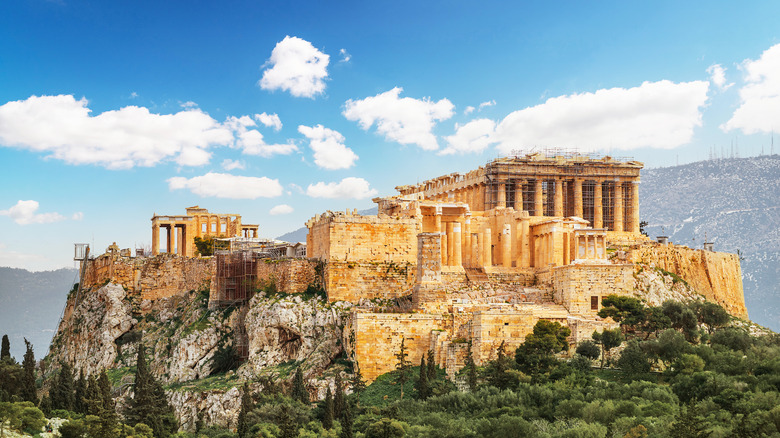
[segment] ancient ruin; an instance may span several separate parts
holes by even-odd
[[[519,346],[539,319],[561,322],[570,328],[572,345],[616,323],[597,316],[605,296],[654,294],[646,269],[683,280],[688,289],[724,306],[733,316],[746,317],[738,256],[651,241],[639,229],[638,192],[641,162],[573,154],[533,154],[499,158],[465,174],[453,173],[411,186],[399,186],[397,195],[374,199],[379,214],[365,217],[353,211],[321,213],[309,220],[306,246],[257,238],[257,225],[241,224],[241,215],[212,214],[196,206],[188,208],[185,216],[153,216],[153,254],[160,252],[160,227],[167,230],[167,253],[152,257],[131,257],[130,251],[113,246],[101,257],[84,259],[83,287],[93,287],[111,281],[144,299],[155,300],[210,284],[209,306],[246,306],[258,289],[272,285],[274,291],[292,294],[325,289],[329,303],[351,302],[342,337],[343,348],[369,381],[394,368],[394,357],[403,339],[412,363],[432,349],[436,361],[452,376],[462,366],[469,347],[477,364],[494,358],[502,342],[508,352]],[[232,238],[228,249],[216,252],[214,257],[195,257],[194,237],[222,236]],[[247,357],[252,333],[240,317],[234,342]]]
[[[162,216],[154,214],[152,218],[152,255],[160,254],[160,229],[164,229],[166,234],[166,252],[190,257],[195,255],[195,249],[194,238],[221,237],[235,237],[258,238],[258,225],[242,224],[240,214],[223,214],[209,213],[207,209],[196,206],[186,208],[186,215],[180,216]]]

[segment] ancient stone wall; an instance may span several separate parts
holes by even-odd
[[[323,215],[308,222],[309,232],[307,238],[308,257],[329,260],[369,262],[416,262],[417,244],[417,234],[422,231],[420,222],[415,219],[400,219],[389,217],[350,215],[339,215],[331,216]]]
[[[363,298],[369,299],[378,298],[394,298],[410,293],[415,283],[416,264],[404,262],[359,262],[330,260],[326,265],[324,269],[325,286],[329,302],[340,301],[358,302]]]
[[[740,263],[737,254],[731,254],[693,249],[683,246],[670,244],[666,245],[653,242],[649,242],[642,245],[636,246],[629,251],[628,257],[632,262],[664,270],[673,274],[684,280],[695,290],[711,301],[717,302],[733,315],[743,318],[748,317],[745,305]]]
[[[354,345],[353,357],[357,362],[364,378],[369,382],[374,380],[380,375],[395,369],[396,362],[395,355],[399,352],[402,339],[406,350],[408,354],[407,359],[413,364],[419,365],[421,357],[431,348],[431,331],[445,330],[449,326],[447,318],[440,315],[416,314],[370,313],[354,312],[351,319],[351,335],[355,340],[349,344]]]
[[[200,288],[212,278],[215,270],[215,261],[211,258],[191,258],[170,254],[161,254],[157,256],[140,258],[121,257],[110,254],[105,254],[95,259],[86,261],[88,264],[81,288],[93,288],[111,282],[122,286],[132,293],[138,294],[141,299],[156,299],[173,296],[179,293]]]
[[[630,293],[634,288],[633,273],[633,266],[629,264],[578,264],[552,268],[552,282],[554,290],[554,302],[561,304],[574,314],[595,314],[600,309],[603,297],[610,295],[622,295]]]
[[[304,292],[309,285],[322,286],[318,277],[317,272],[318,261],[311,259],[293,259],[289,258],[273,259],[261,259],[256,262],[256,278],[259,285],[270,282],[274,282],[278,291],[290,294]]]

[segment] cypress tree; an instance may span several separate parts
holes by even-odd
[[[469,341],[465,363],[464,367],[466,370],[466,379],[468,387],[470,392],[476,391],[478,382],[478,376],[476,367],[475,363],[473,359],[472,350],[472,346],[471,341]]]
[[[292,392],[291,396],[295,400],[297,400],[304,404],[310,404],[309,393],[305,386],[301,367],[299,366],[296,370],[293,381]]]
[[[322,424],[325,429],[329,430],[333,427],[334,413],[334,404],[333,397],[331,391],[330,386],[328,386],[325,399],[324,401],[323,410]]]
[[[0,350],[0,360],[9,360],[11,359],[10,350],[10,342],[8,337],[5,333],[2,338],[2,346]]]
[[[82,369],[79,374],[79,378],[75,381],[74,402],[74,411],[78,413],[85,414],[87,413],[86,400],[85,402],[86,394],[86,380]]]
[[[238,417],[237,426],[237,432],[238,438],[248,438],[250,425],[246,417],[253,408],[253,405],[248,384],[244,383],[242,392],[241,405]]]
[[[333,414],[334,418],[340,418],[343,413],[344,408],[345,404],[345,397],[343,383],[340,373],[335,376],[335,392],[334,399]]]
[[[47,418],[51,416],[51,412],[52,408],[51,400],[48,394],[45,394],[41,399],[40,403],[39,408],[44,414]]]
[[[427,361],[427,379],[429,384],[436,380],[437,374],[436,366],[434,358],[434,354],[433,350],[428,350]]]
[[[74,385],[72,368],[70,366],[67,362],[62,362],[60,370],[53,386],[51,396],[52,408],[73,411],[74,407]]]
[[[97,384],[100,400],[101,401],[99,410],[101,437],[112,438],[116,436],[116,429],[119,423],[114,400],[111,393],[112,387],[104,368],[97,380]]]
[[[399,351],[395,356],[398,361],[396,365],[396,384],[399,384],[401,389],[400,399],[403,400],[404,390],[404,386],[407,381],[409,377],[408,372],[410,364],[407,358],[408,354],[405,348],[405,341],[402,337],[402,340]]]
[[[35,370],[36,366],[32,344],[25,338],[26,351],[24,355],[22,367],[23,369],[20,396],[24,401],[29,401],[37,405],[38,403],[37,390],[35,380]]]
[[[277,419],[277,425],[280,429],[280,438],[294,438],[298,436],[298,429],[293,418],[289,415],[288,409],[283,408],[280,413]]]
[[[355,396],[356,401],[358,408],[360,405],[360,394],[364,391],[366,387],[365,382],[362,377],[360,369],[356,364],[355,368],[355,372],[351,381],[351,385],[352,391]]]
[[[424,355],[421,359],[420,367],[419,378],[415,386],[417,393],[419,399],[423,400],[427,399],[429,395],[430,389],[428,381],[428,368],[426,365],[425,358]]]
[[[83,400],[85,414],[90,415],[99,416],[102,403],[100,392],[96,378],[94,376],[90,376],[87,380],[85,394]]]
[[[128,415],[128,420],[131,424],[144,423],[154,430],[154,436],[158,438],[166,438],[179,427],[172,408],[168,402],[161,384],[153,377],[147,365],[143,346],[139,345],[138,351],[134,391],[134,395]]]
[[[341,428],[340,438],[354,438],[353,429],[353,419],[349,403],[347,403],[344,408],[343,414],[341,417],[341,422],[342,430]]]

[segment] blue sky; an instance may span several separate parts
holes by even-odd
[[[153,214],[182,214],[187,206],[199,205],[212,211],[242,214],[245,223],[259,223],[262,236],[273,237],[299,227],[321,211],[371,207],[371,197],[394,194],[393,187],[456,171],[467,171],[514,150],[557,148],[632,157],[653,168],[706,159],[712,154],[752,156],[770,152],[771,134],[780,124],[780,44],[776,22],[780,9],[778,2],[462,2],[456,1],[394,2],[110,2],[11,0],[0,4],[0,265],[38,270],[72,266],[72,243],[88,242],[100,253],[115,240],[121,248],[151,245],[150,219]]]

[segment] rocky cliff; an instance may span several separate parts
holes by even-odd
[[[66,361],[89,376],[105,368],[121,397],[131,395],[135,361],[139,345],[143,344],[151,370],[166,386],[166,392],[184,427],[192,430],[200,412],[206,424],[232,426],[239,409],[240,395],[237,388],[243,380],[256,381],[259,376],[271,376],[283,384],[292,378],[291,370],[302,365],[313,398],[322,396],[334,373],[343,371],[347,366],[337,359],[343,354],[343,325],[351,305],[344,303],[330,304],[318,297],[291,296],[258,294],[242,306],[208,309],[208,289],[185,291],[159,300],[143,300],[138,293],[109,282],[102,286],[70,295],[65,313],[46,360],[49,374],[57,370],[60,361]],[[242,349],[245,344],[250,357],[232,371],[214,374],[215,354],[221,350]]]

